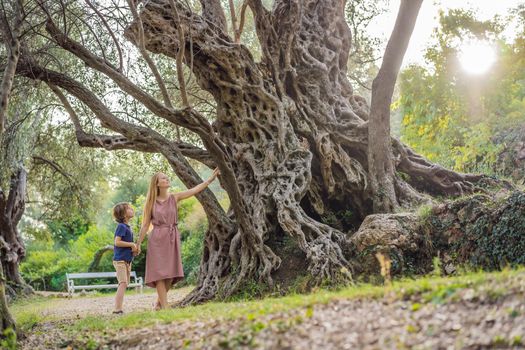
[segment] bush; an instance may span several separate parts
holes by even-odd
[[[181,250],[182,260],[186,283],[191,284],[196,282],[198,276],[205,235],[208,226],[205,214],[201,205],[195,200],[191,209],[185,217],[179,222],[179,227],[181,234],[182,245]]]
[[[471,196],[448,203],[445,210],[435,215],[428,217],[425,230],[431,235],[434,251],[439,251],[444,257],[456,266],[461,266],[465,264],[471,267],[486,270],[496,270],[501,269],[509,265],[513,267],[525,264],[525,193],[516,191],[498,201],[494,201],[492,197],[481,195]]]
[[[66,289],[66,282],[65,274],[73,272],[86,272],[93,258],[95,252],[102,247],[112,243],[113,235],[110,231],[98,228],[97,226],[91,226],[86,233],[82,234],[76,241],[70,240],[68,246],[64,248],[59,248],[57,244],[52,241],[33,241],[28,244],[28,254],[26,258],[22,263],[20,267],[23,276],[35,289],[40,290],[44,289],[58,291]],[[111,254],[107,254],[101,261],[101,268],[105,271],[113,271],[112,260]]]

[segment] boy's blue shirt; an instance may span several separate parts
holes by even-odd
[[[120,247],[114,246],[114,254],[113,261],[121,261],[123,260],[127,262],[131,262],[133,258],[132,249],[129,247]],[[124,223],[119,223],[116,229],[114,236],[115,237],[120,236],[122,241],[133,243],[133,234],[131,230],[130,226]]]

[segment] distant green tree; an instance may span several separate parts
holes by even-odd
[[[412,65],[400,75],[400,99],[393,105],[403,114],[401,139],[429,159],[460,171],[480,171],[494,173],[497,157],[505,146],[504,143],[494,143],[494,136],[504,130],[522,125],[525,121],[524,99],[525,95],[525,78],[524,33],[522,29],[513,43],[506,43],[501,35],[503,21],[498,18],[485,21],[477,20],[473,11],[459,10],[451,10],[447,13],[440,12],[439,26],[434,33],[436,43],[429,47],[426,52],[427,66]],[[467,75],[459,66],[458,55],[463,43],[475,39],[493,42],[498,51],[498,59],[493,68],[482,76]]]

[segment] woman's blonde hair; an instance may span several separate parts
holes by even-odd
[[[143,218],[151,218],[153,207],[156,201],[159,194],[158,179],[161,174],[162,176],[162,173],[158,172],[152,176],[149,186],[144,207],[143,214]]]

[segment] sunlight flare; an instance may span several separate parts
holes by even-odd
[[[485,73],[492,66],[496,59],[495,51],[492,45],[486,41],[481,41],[472,41],[464,43],[462,46],[458,57],[463,69],[468,73],[477,75]]]

